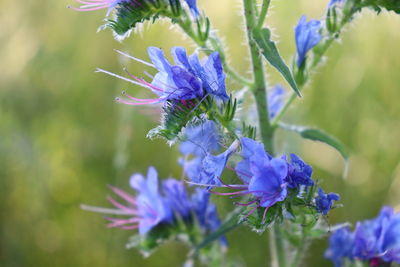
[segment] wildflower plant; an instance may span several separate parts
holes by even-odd
[[[110,186],[116,197],[107,198],[113,208],[82,205],[85,210],[106,214],[107,226],[131,230],[132,235],[126,247],[136,247],[147,256],[164,242],[172,239],[184,242],[190,247],[187,264],[197,260],[208,266],[232,265],[223,255],[229,246],[225,235],[237,227],[244,225],[259,233],[267,231],[270,235],[271,261],[274,266],[301,266],[306,250],[314,239],[326,236],[332,231],[330,246],[325,255],[337,266],[345,266],[346,262],[368,261],[373,267],[400,261],[399,215],[390,208],[384,208],[378,218],[357,224],[354,234],[345,226],[329,226],[328,213],[342,205],[339,195],[322,188],[321,178],[313,176],[313,167],[296,154],[281,154],[275,151],[274,138],[278,128],[299,134],[303,138],[324,143],[337,150],[347,163],[348,151],[341,142],[320,129],[285,123],[284,116],[294,101],[302,96],[302,92],[314,71],[323,61],[325,53],[333,42],[339,39],[343,29],[364,9],[371,9],[379,13],[384,10],[400,13],[399,0],[327,0],[326,13],[319,19],[308,19],[302,15],[294,29],[294,41],[296,45],[291,66],[284,61],[265,21],[271,0],[263,0],[260,6],[253,0],[243,0],[243,14],[251,63],[252,76],[250,80],[235,71],[228,63],[225,47],[213,29],[209,18],[197,5],[196,0],[75,0],[78,4],[72,8],[78,11],[106,10],[105,24],[101,28],[110,28],[118,40],[128,37],[142,22],[149,21],[155,24],[159,18],[167,18],[200,49],[190,55],[178,43],[170,52],[174,62],[169,61],[161,48],[148,47],[148,60],[117,50],[121,55],[154,69],[155,74],[145,73],[147,77],[143,78],[125,68],[125,74],[116,74],[103,69],[96,70],[153,92],[154,97],[142,99],[125,92],[114,101],[131,106],[156,105],[161,107],[161,123],[147,134],[149,138],[164,138],[168,143],[177,147],[181,155],[177,162],[182,168],[184,179],[167,178],[159,181],[155,168],[150,167],[146,177],[140,174],[133,174],[129,181],[132,193]],[[287,90],[280,84],[267,89],[265,64],[272,65],[282,76],[282,82],[287,84]],[[222,219],[210,197],[232,199],[232,211]],[[226,79],[231,79],[253,95],[250,100],[226,87]],[[256,110],[258,122],[252,122],[246,111],[246,104]],[[232,172],[236,178],[227,180],[225,172]]]

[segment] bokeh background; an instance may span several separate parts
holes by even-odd
[[[131,233],[118,229],[106,229],[101,216],[80,210],[81,203],[106,207],[107,183],[128,189],[128,177],[134,172],[144,172],[151,164],[158,169],[161,177],[179,176],[181,172],[178,164],[176,146],[171,149],[162,140],[151,141],[145,138],[146,132],[157,124],[157,114],[154,110],[137,108],[117,104],[112,100],[125,88],[139,96],[144,91],[106,75],[93,73],[97,66],[122,74],[122,66],[128,66],[132,72],[140,74],[143,70],[142,65],[122,60],[112,49],[117,48],[147,60],[146,47],[150,45],[168,48],[179,44],[193,50],[194,46],[165,21],[146,26],[144,31],[121,43],[114,41],[109,30],[95,33],[106,12],[79,13],[65,8],[74,1],[27,0],[23,1],[1,1],[0,6],[0,225],[0,266],[178,266],[183,262],[186,248],[172,241],[146,260],[135,250],[126,250],[124,245]],[[327,189],[341,194],[344,207],[331,213],[330,223],[359,220],[375,216],[382,205],[387,204],[399,207],[400,201],[400,78],[399,74],[400,66],[400,16],[384,12],[379,16],[365,11],[346,29],[341,40],[329,50],[326,64],[318,69],[303,96],[284,119],[289,122],[320,127],[335,135],[349,147],[351,154],[349,174],[346,180],[342,179],[343,161],[335,150],[321,144],[301,140],[295,135],[279,132],[280,140],[287,137],[291,140],[284,150],[298,153],[314,167],[315,177],[322,178]],[[243,39],[240,2],[235,0],[198,0],[200,7],[206,11],[228,47],[232,66],[245,75],[249,61]],[[291,1],[275,0],[268,20],[285,58],[291,62],[294,49],[293,27],[302,14],[315,18],[321,18],[328,1]],[[267,237],[242,228],[229,234],[230,248],[228,255],[247,266],[267,266]],[[322,255],[326,245],[326,239],[316,243],[306,257],[306,266],[328,266]],[[223,214],[232,208],[231,201],[215,198]],[[282,82],[280,76],[268,68],[271,84]],[[233,91],[240,88],[232,82],[228,88]]]

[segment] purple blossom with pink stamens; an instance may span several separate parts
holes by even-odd
[[[159,72],[153,76],[146,73],[152,80],[150,83],[143,78],[138,77],[125,70],[130,78],[123,77],[101,69],[97,69],[98,72],[102,72],[140,86],[148,89],[158,96],[158,98],[142,99],[131,96],[125,92],[122,93],[127,99],[116,98],[117,102],[129,105],[136,105],[159,104],[167,101],[174,102],[178,102],[186,105],[190,105],[192,100],[202,101],[205,97],[210,96],[223,101],[229,99],[226,92],[225,83],[225,75],[223,71],[221,60],[217,51],[210,55],[203,65],[201,64],[196,53],[187,58],[185,49],[181,47],[174,47],[171,51],[175,61],[175,65],[172,65],[165,56],[162,50],[156,47],[149,47],[148,52],[151,63],[136,58],[119,51],[117,52],[134,60],[154,68]]]
[[[144,235],[157,225],[165,223],[173,223],[173,214],[172,209],[166,198],[161,195],[158,188],[158,176],[156,170],[152,167],[150,167],[146,179],[140,174],[135,174],[131,176],[130,183],[131,187],[137,191],[137,196],[133,196],[120,189],[111,186],[112,191],[126,202],[126,204],[122,204],[110,197],[107,198],[116,209],[111,209],[87,206],[82,206],[82,208],[91,211],[115,215],[119,215],[128,216],[128,218],[105,218],[112,222],[107,225],[109,227],[117,227],[128,230],[133,229],[139,229],[139,234]]]

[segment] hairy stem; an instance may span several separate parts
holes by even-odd
[[[256,27],[255,4],[253,0],[243,0],[244,6],[244,14],[246,25],[246,30],[248,39],[248,43],[252,62],[253,82],[252,90],[256,103],[259,120],[259,128],[261,133],[262,139],[266,149],[271,153],[273,153],[273,141],[274,129],[271,125],[269,120],[268,105],[267,92],[266,83],[264,75],[264,68],[261,55],[255,42],[252,35],[252,30]]]
[[[265,19],[267,15],[271,0],[263,0],[263,2],[262,6],[258,20],[257,27],[257,29],[261,29],[265,21]]]
[[[259,128],[261,132],[262,140],[267,150],[272,154],[274,153],[273,148],[273,137],[275,128],[270,124],[268,108],[267,90],[265,77],[264,76],[264,68],[261,54],[252,36],[252,30],[262,24],[267,13],[269,1],[264,1],[263,9],[260,15],[262,22],[259,21],[256,25],[256,11],[255,1],[251,0],[243,0],[244,8],[244,14],[246,25],[246,29],[252,64],[252,69],[254,77],[252,91],[255,98],[259,120]],[[283,240],[280,233],[279,225],[274,225],[273,230],[271,230],[269,240],[271,249],[272,263],[277,262],[279,267],[286,267],[286,258]]]

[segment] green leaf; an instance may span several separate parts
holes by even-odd
[[[265,28],[260,30],[256,28],[253,32],[254,39],[261,51],[263,55],[271,65],[277,69],[283,76],[298,96],[301,96],[301,94],[290,70],[280,55],[278,50],[275,44],[271,39],[271,34],[269,29]]]
[[[322,142],[336,149],[342,156],[347,163],[349,156],[349,155],[347,150],[343,144],[335,138],[331,136],[323,131],[319,129],[302,126],[289,125],[281,123],[279,126],[284,129],[295,132],[301,135],[303,138],[311,140],[316,141]]]

